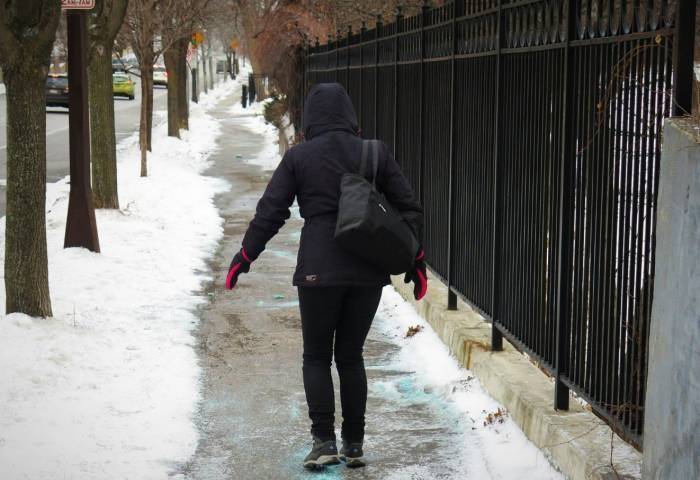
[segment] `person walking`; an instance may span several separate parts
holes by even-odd
[[[242,273],[249,272],[251,265],[264,250],[267,243],[279,230],[290,216],[290,207],[296,197],[304,221],[293,284],[298,290],[303,342],[303,380],[311,425],[313,447],[303,462],[306,468],[315,469],[344,460],[348,467],[364,466],[363,447],[367,393],[367,382],[363,358],[363,346],[379,304],[382,288],[391,282],[388,273],[342,248],[334,239],[339,204],[341,177],[347,173],[360,171],[362,144],[354,107],[345,89],[339,83],[319,83],[312,88],[304,105],[303,126],[304,142],[291,148],[284,156],[257,205],[256,212],[244,236],[241,248],[231,262],[226,281],[226,289],[233,289]],[[412,189],[386,145],[380,142],[375,182],[377,187],[410,227],[420,243],[422,237],[423,210]],[[419,301],[428,290],[424,253],[421,247],[416,253],[414,266],[405,276],[405,282],[414,281],[414,296]],[[342,448],[337,451],[334,422],[335,405],[331,366],[333,356],[338,370],[343,421],[341,430]],[[359,173],[369,178],[373,171]]]

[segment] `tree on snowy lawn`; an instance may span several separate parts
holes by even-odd
[[[114,107],[112,75],[112,54],[115,38],[121,28],[129,0],[97,0],[94,8],[88,15],[88,28],[90,43],[88,76],[89,74],[89,97],[91,128],[91,144],[92,186],[95,208],[119,208],[117,181],[116,137],[115,130]]]
[[[20,312],[33,316],[47,317],[52,315],[48,281],[45,204],[46,190],[46,135],[45,88],[50,56],[61,12],[59,0],[2,0],[0,4],[0,66],[4,73],[7,101],[7,194],[4,269],[7,313]]]
[[[141,161],[140,175],[143,177],[147,176],[147,153],[150,149],[152,125],[153,85],[153,64],[156,58],[156,53],[154,49],[154,43],[157,26],[157,0],[130,0],[124,24],[125,34],[138,60],[141,74],[141,96],[139,138]]]
[[[141,153],[141,176],[147,176],[147,152],[151,150],[153,107],[153,64],[163,52],[176,47],[179,41],[185,38],[183,33],[189,30],[190,19],[197,19],[210,0],[131,0],[128,9],[122,32],[138,59],[141,71],[141,88],[142,96],[139,141]],[[185,68],[179,73],[180,83],[175,78],[174,82],[181,84],[180,88],[173,88],[174,92],[181,91],[177,101],[177,111],[182,112],[187,104],[183,107],[182,103],[187,101],[186,93],[181,92],[186,87]],[[175,18],[182,22],[182,27],[176,23],[169,27],[177,27],[179,34],[166,38],[169,33],[162,30],[164,18]],[[179,4],[183,12],[182,6],[188,8],[187,13],[184,17],[173,17],[172,13]],[[180,51],[186,56],[185,42],[180,42]],[[154,46],[157,33],[159,41],[159,47]],[[169,106],[171,100],[169,91]],[[180,124],[187,123],[180,120]]]
[[[167,107],[168,113],[168,136],[179,137],[179,129],[189,127],[188,116],[188,100],[186,91],[187,83],[187,70],[186,59],[188,46],[197,24],[201,22],[203,15],[209,4],[210,0],[164,0],[159,4],[160,30],[160,35],[165,66],[168,76]]]

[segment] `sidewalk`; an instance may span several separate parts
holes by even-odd
[[[244,480],[308,478],[300,464],[311,443],[301,376],[301,338],[296,292],[290,284],[302,222],[295,208],[291,219],[232,293],[223,289],[224,276],[271,172],[256,166],[276,163],[275,131],[250,113],[261,108],[242,110],[238,104],[243,71],[237,82],[220,86],[191,108],[190,129],[181,140],[169,138],[164,123],[155,126],[148,178],[140,178],[137,135],[120,142],[118,149],[120,210],[96,212],[102,253],[62,248],[69,186],[66,178],[47,187],[47,234],[53,319],[38,319],[19,314],[0,315],[0,475],[3,479],[161,479]],[[507,416],[493,417],[500,407],[468,372],[460,368],[433,331],[392,288],[387,288],[365,349],[369,381],[366,451],[370,465],[354,472],[338,465],[312,478],[415,479],[552,479],[561,477]],[[425,328],[410,339],[404,336],[412,324]],[[0,218],[0,235],[3,239],[4,220]],[[5,288],[0,280],[0,303]]]
[[[482,390],[477,380],[458,366],[439,339],[391,287],[387,288],[365,348],[369,382],[366,449],[369,467],[357,470],[346,469],[343,465],[328,468],[321,474],[308,474],[300,465],[310,445],[309,425],[301,376],[301,333],[296,292],[291,283],[302,222],[295,208],[291,218],[232,292],[223,289],[224,277],[270,174],[254,164],[261,150],[269,153],[269,140],[254,132],[255,120],[239,107],[230,105],[236,94],[211,114],[221,121],[222,133],[209,175],[229,181],[232,189],[216,196],[216,204],[224,218],[224,237],[216,254],[210,261],[213,280],[204,290],[210,301],[200,311],[201,320],[197,333],[197,351],[203,371],[201,401],[196,421],[201,437],[193,459],[179,471],[188,479],[234,478],[238,480],[315,478],[412,479],[540,479],[563,478],[507,417],[489,424],[486,417],[498,411],[499,405]],[[405,335],[410,325],[423,325],[424,330],[407,339]],[[337,399],[337,425],[340,417],[340,405]]]

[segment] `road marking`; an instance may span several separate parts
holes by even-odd
[[[57,133],[64,132],[62,131],[66,131],[70,128],[67,126],[63,127],[52,130],[48,132],[46,132],[46,136],[48,137]],[[7,148],[7,145],[2,145],[1,147],[0,145],[0,150],[3,150]]]
[[[46,134],[47,137],[52,135],[56,133],[59,133],[63,131],[67,131],[69,128],[67,125],[66,127],[62,127],[48,132]]]

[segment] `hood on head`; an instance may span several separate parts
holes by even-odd
[[[320,83],[313,86],[307,97],[304,107],[303,122],[303,130],[306,140],[324,132],[334,130],[346,130],[357,135],[358,129],[358,123],[356,113],[350,98],[343,86],[338,83]]]

